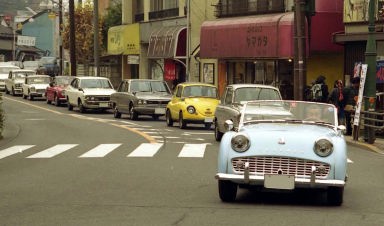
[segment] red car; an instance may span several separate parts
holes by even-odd
[[[72,76],[56,76],[47,88],[45,93],[46,97],[46,100],[47,104],[55,103],[56,106],[61,106],[59,105],[66,102],[66,97],[64,93],[65,92],[65,88],[70,84],[74,77]]]

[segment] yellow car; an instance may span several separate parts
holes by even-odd
[[[182,129],[186,128],[187,123],[196,124],[204,124],[206,129],[210,129],[213,122],[215,110],[219,102],[218,95],[218,91],[216,86],[208,84],[202,83],[191,83],[187,82],[185,83],[181,83],[176,86],[174,93],[171,100],[167,105],[166,110],[166,120],[167,126],[173,126],[174,121],[179,121],[179,127]]]

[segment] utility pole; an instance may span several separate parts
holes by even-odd
[[[95,72],[95,76],[99,76],[100,74],[100,69],[99,64],[100,66],[99,49],[99,25],[98,6],[98,0],[94,0],[94,62]]]
[[[371,111],[375,111],[376,105],[376,58],[377,54],[376,45],[376,41],[374,36],[375,30],[375,12],[376,6],[375,8],[376,1],[370,0],[369,3],[369,9],[368,14],[369,18],[368,31],[369,31],[368,36],[367,45],[366,43],[365,61],[368,65],[366,79],[364,89],[364,100],[365,112]],[[367,126],[364,129],[364,139],[369,143],[374,143],[375,137],[375,130],[373,127]],[[365,124],[375,124],[371,121]],[[367,113],[364,115],[367,116]]]
[[[70,58],[71,72],[71,76],[76,76],[76,57],[75,32],[75,27],[74,8],[74,0],[69,0],[69,10],[70,28],[70,38]]]
[[[305,20],[305,16],[304,12],[305,0],[295,0],[294,26],[294,30],[295,34],[294,43],[295,48],[294,53],[294,100],[304,100],[304,90],[306,83],[306,43]]]
[[[64,66],[63,61],[64,63],[63,50],[63,46],[62,42],[63,42],[62,38],[63,20],[63,7],[62,0],[59,0],[59,38],[60,36],[59,45],[59,50],[60,62],[59,60],[60,68],[60,75],[62,75],[64,74],[63,71]]]
[[[187,11],[186,9],[187,17],[187,35],[186,52],[186,81],[190,81],[190,41],[191,43],[190,37],[191,33],[190,22],[190,0],[187,0]]]

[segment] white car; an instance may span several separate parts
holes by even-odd
[[[103,110],[111,108],[111,104],[110,99],[111,94],[116,92],[113,87],[113,86],[108,78],[102,77],[86,76],[88,77],[76,77],[71,83],[65,90],[65,94],[67,101],[68,110],[73,110],[73,107],[78,107],[79,111],[83,113],[88,109],[98,109]]]
[[[32,75],[36,75],[36,72],[32,70],[16,69],[10,71],[8,77],[5,81],[5,93],[9,94],[11,91],[11,93],[14,97],[16,94],[22,94],[22,85],[25,81],[25,77]]]
[[[0,91],[5,91],[5,81],[8,77],[11,70],[20,69],[19,67],[12,65],[7,65],[3,64],[5,65],[0,65]]]
[[[48,87],[51,80],[51,77],[47,75],[33,75],[25,77],[25,81],[22,85],[22,95],[24,99],[29,98],[27,99],[32,100],[35,98],[45,98],[45,91],[47,87]]]

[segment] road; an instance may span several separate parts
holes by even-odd
[[[236,203],[223,203],[219,200],[215,178],[218,144],[214,139],[212,130],[208,131],[199,126],[183,130],[175,127],[167,127],[163,117],[157,122],[148,117],[133,122],[125,115],[120,119],[114,119],[110,112],[103,113],[93,112],[81,114],[76,111],[69,111],[64,107],[51,106],[42,101],[31,101],[5,95],[2,106],[5,112],[7,129],[0,144],[0,225],[236,225],[240,224],[257,225],[384,225],[384,174],[382,173],[384,156],[351,146],[349,148],[349,180],[345,191],[344,204],[340,207],[329,207],[323,201],[322,194],[305,191],[297,193],[261,193],[241,189]]]

